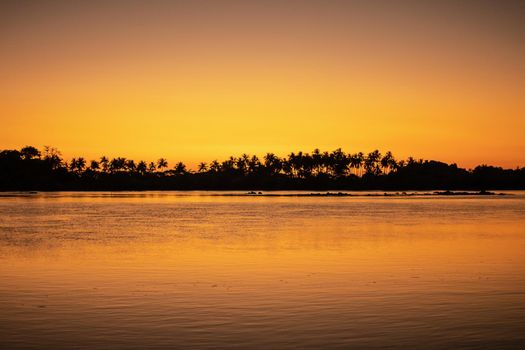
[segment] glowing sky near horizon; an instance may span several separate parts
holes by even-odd
[[[525,166],[525,1],[191,1],[2,1],[0,7],[0,149],[50,145],[59,148],[66,158],[81,155],[91,159],[102,155],[151,160],[162,157],[191,164],[248,153],[285,155],[291,151],[331,150],[341,146],[347,152],[389,150],[399,157],[437,159],[467,167],[485,163],[508,167]]]

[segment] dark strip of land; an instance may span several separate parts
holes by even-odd
[[[368,153],[346,153],[339,149],[329,152],[322,152],[317,149],[310,153],[292,152],[286,157],[280,157],[268,152],[261,160],[256,156],[243,155],[209,163],[200,163],[196,171],[189,170],[181,161],[170,168],[167,159],[161,158],[154,162],[136,161],[120,157],[109,159],[103,156],[98,159],[89,161],[81,157],[65,161],[58,150],[47,147],[41,151],[31,145],[18,150],[0,150],[0,191],[85,191],[166,190],[232,190],[255,191],[248,195],[258,195],[259,191],[278,190],[337,191],[322,194],[312,193],[308,195],[349,196],[341,191],[375,190],[388,191],[400,191],[415,190],[419,191],[440,190],[423,195],[494,195],[484,190],[502,190],[525,189],[525,168],[507,169],[482,164],[472,169],[463,169],[456,165],[433,160],[417,160],[411,157],[405,160],[397,160],[389,151],[382,155],[378,150]],[[387,196],[411,194],[397,194],[389,192]]]
[[[418,196],[480,196],[509,195],[505,193],[498,193],[484,190],[478,191],[448,191],[418,192],[396,192],[370,193],[360,194],[343,192],[307,193],[267,193],[251,191],[244,194],[248,196],[284,197],[349,197],[347,196],[356,197],[395,197]],[[243,194],[230,194],[236,196]]]

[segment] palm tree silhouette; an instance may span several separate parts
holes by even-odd
[[[256,173],[259,169],[260,169],[261,165],[259,158],[255,155],[254,154],[248,162],[248,172],[252,174]]]
[[[363,163],[363,153],[361,152],[353,154],[350,157],[350,165],[354,170],[354,175],[359,176],[359,174],[361,167]]]
[[[76,158],[72,158],[69,164],[69,169],[72,171],[76,171],[77,166],[77,162]]]
[[[100,159],[100,164],[104,173],[107,173],[109,168],[108,166],[109,162],[108,158],[104,156],[103,155]]]
[[[113,158],[109,163],[109,171],[113,173],[120,172],[126,169],[126,158],[120,157],[116,157],[118,158]]]
[[[242,154],[241,157],[237,158],[234,162],[235,165],[241,174],[246,174],[249,170],[248,171],[249,163],[249,156],[245,153],[246,154]]]
[[[322,165],[323,167],[322,158],[323,158],[321,153],[319,149],[317,148],[312,151],[312,156],[311,154],[313,166],[313,173],[315,176],[319,176],[322,172]]]
[[[166,159],[165,158],[161,158],[157,160],[157,168],[162,171],[162,169],[166,168],[168,167],[168,163]]]
[[[100,169],[100,165],[98,161],[94,160],[91,160],[90,163],[89,169],[94,172],[98,171]]]
[[[380,163],[384,173],[388,174],[389,173],[397,167],[397,163],[395,159],[390,151],[387,151],[384,156],[381,158]]]
[[[125,166],[128,171],[132,173],[136,171],[136,165],[134,161],[132,160],[127,160]]]
[[[62,161],[61,154],[59,150],[53,147],[48,146],[44,146],[44,160],[51,168],[55,170],[63,167],[64,166],[67,168],[66,164],[63,164]]]
[[[174,170],[175,174],[179,175],[183,175],[187,173],[186,167],[184,163],[180,162],[178,162],[175,167]]]
[[[367,174],[378,175],[381,173],[380,161],[381,159],[381,154],[378,150],[374,150],[373,152],[368,153],[364,161],[365,169],[365,170]]]
[[[221,171],[221,165],[218,160],[213,160],[210,165],[209,170],[215,173],[217,173]]]
[[[198,172],[201,173],[206,172],[207,170],[207,164],[205,162],[201,162],[200,164],[199,162],[198,168]]]
[[[234,169],[235,171],[235,164],[236,160],[234,157],[230,157],[229,159],[222,162],[221,165],[221,171],[224,172],[232,172]]]
[[[148,171],[147,164],[145,161],[142,160],[138,162],[136,169],[139,174],[143,175]]]
[[[148,166],[148,171],[151,173],[155,173],[157,168],[156,164],[154,162],[150,162]]]
[[[350,163],[350,158],[343,152],[341,148],[338,148],[330,154],[331,163],[332,167],[332,172],[335,177],[339,178],[345,175],[348,170]]]
[[[82,157],[78,157],[80,158],[72,158],[70,164],[70,170],[78,174],[81,174],[83,171],[86,165],[86,162],[84,158]]]
[[[264,166],[269,174],[272,175],[279,173],[282,169],[282,160],[274,154],[272,153],[267,153],[264,157]]]

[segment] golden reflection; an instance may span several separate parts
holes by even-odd
[[[488,198],[376,198],[246,197],[164,194],[154,193],[107,195],[92,193],[56,193],[32,197],[25,196],[0,198],[0,278],[0,321],[8,344],[30,344],[52,348],[70,348],[78,344],[107,345],[111,347],[140,348],[162,343],[169,347],[194,346],[203,348],[224,347],[233,343],[254,347],[283,348],[336,346],[372,347],[401,344],[412,347],[424,337],[430,348],[441,348],[459,338],[464,346],[479,341],[492,345],[496,336],[515,341],[523,333],[521,299],[525,285],[523,195]],[[490,326],[491,331],[480,333],[479,329]]]

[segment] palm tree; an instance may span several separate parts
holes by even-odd
[[[235,164],[236,160],[234,157],[230,157],[229,159],[222,162],[221,165],[221,171],[224,172],[230,172],[235,169]]]
[[[199,162],[198,168],[198,172],[201,173],[206,172],[207,170],[207,164],[205,162],[201,162],[200,164]]]
[[[77,162],[76,158],[72,158],[69,164],[69,169],[72,171],[76,171],[77,166]]]
[[[389,168],[389,172],[393,171],[397,171],[397,170],[399,167],[398,161],[397,161],[393,155],[392,154],[392,158],[391,156],[388,166]]]
[[[330,174],[332,166],[332,160],[329,153],[326,151],[322,153],[321,158],[321,164],[322,172],[326,174]]]
[[[119,172],[126,169],[126,158],[120,157],[116,157],[118,158],[113,158],[109,163],[109,171],[113,173],[115,172]]]
[[[237,168],[241,174],[245,174],[247,172],[248,168],[249,160],[250,160],[249,156],[245,153],[246,154],[242,154],[241,157],[240,157],[235,160],[235,164]]]
[[[186,167],[184,163],[180,162],[178,162],[175,167],[174,170],[175,174],[179,175],[183,175],[187,173]]]
[[[364,161],[365,166],[365,170],[367,174],[377,175],[381,174],[380,161],[381,157],[381,153],[377,150],[374,151],[369,153],[366,157]]]
[[[256,173],[257,171],[261,166],[261,164],[259,158],[255,155],[254,154],[248,162],[248,172],[252,174]]]
[[[215,173],[220,172],[221,170],[221,166],[218,160],[213,160],[210,165],[209,170]]]
[[[302,175],[302,176],[306,178],[307,177],[311,177],[314,166],[312,155],[311,157],[309,153],[304,153],[301,159]]]
[[[339,148],[335,150],[330,154],[331,163],[333,170],[333,175],[336,177],[341,177],[345,175],[348,170],[348,169],[350,162],[350,158],[343,152],[341,148]]]
[[[157,168],[155,163],[154,162],[150,162],[148,166],[148,171],[152,173],[155,173]]]
[[[70,170],[75,172],[78,174],[82,173],[85,168],[86,162],[84,158],[82,157],[78,157],[80,158],[72,158],[71,162],[70,163]]]
[[[391,152],[389,151],[385,153],[385,155],[381,158],[380,163],[384,173],[388,174],[394,167],[395,169],[396,162]]]
[[[145,161],[141,160],[142,161],[139,161],[136,167],[137,172],[143,175],[147,172],[147,163]]]
[[[161,158],[157,160],[157,167],[160,171],[161,170],[168,167],[168,163],[166,159],[162,158]]]
[[[289,177],[293,177],[293,172],[291,164],[289,158],[283,158],[282,161],[282,171]]]
[[[291,178],[292,177],[298,177],[302,176],[302,169],[303,165],[302,162],[303,154],[301,151],[296,154],[292,151],[288,157],[287,164],[287,168],[289,169]]]
[[[48,146],[44,146],[44,161],[49,164],[52,169],[56,169],[60,168],[65,167],[67,168],[67,164],[63,163],[62,162],[61,154],[59,150],[53,147]]]
[[[109,161],[107,157],[103,156],[100,159],[100,164],[102,168],[102,171],[106,173],[107,171],[108,173],[108,167]]]
[[[129,172],[135,172],[137,167],[136,166],[135,162],[133,161],[135,160],[127,160],[125,167],[126,167]]]
[[[272,153],[267,153],[264,157],[264,166],[270,175],[273,175],[279,173],[282,169],[282,160],[274,154]]]
[[[312,159],[314,174],[315,175],[319,176],[322,172],[322,165],[323,167],[322,160],[322,155],[319,149],[317,148],[312,151],[312,156],[311,154]]]
[[[91,160],[90,163],[89,169],[93,171],[94,172],[98,171],[100,169],[100,165],[98,161],[94,160]]]
[[[360,171],[363,163],[364,157],[363,153],[361,152],[360,152],[350,156],[350,164],[353,169],[354,167],[354,174],[357,175],[355,176],[360,175]]]

